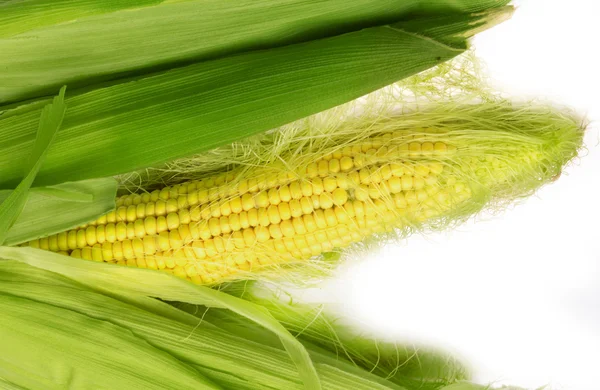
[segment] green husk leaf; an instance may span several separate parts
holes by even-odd
[[[34,145],[28,160],[24,165],[25,176],[14,191],[8,195],[4,200],[0,199],[0,246],[6,242],[9,231],[18,218],[26,204],[29,190],[37,175],[47,155],[49,149],[63,120],[66,109],[64,98],[66,87],[62,87],[58,96],[53,99],[51,104],[49,104],[43,108],[36,135]]]
[[[16,260],[72,278],[82,283],[102,291],[123,294],[134,294],[159,298],[167,300],[184,302],[231,310],[257,323],[275,333],[280,339],[291,359],[295,364],[302,379],[308,389],[320,389],[319,380],[306,349],[277,321],[264,308],[210,288],[194,285],[171,275],[150,270],[116,266],[106,263],[86,262],[70,257],[31,248],[0,247],[0,258]]]
[[[106,389],[142,387],[146,389],[221,389],[205,379],[195,370],[132,334],[129,330],[76,312],[9,295],[1,294],[0,307],[3,314],[0,320],[0,328],[3,338],[0,356],[0,376],[30,390],[41,389],[87,388]]]
[[[291,296],[287,296],[284,290],[275,291],[252,282],[245,281],[227,285],[221,290],[264,307],[293,334],[306,345],[310,343],[314,361],[318,362],[322,358],[333,356],[339,360],[349,361],[356,366],[371,372],[396,384],[407,388],[436,389],[453,382],[469,379],[470,375],[469,370],[465,365],[446,353],[424,346],[411,346],[399,343],[380,340],[373,335],[363,333],[344,322],[343,318],[330,312],[325,305],[321,305],[293,302]],[[200,307],[176,303],[172,303],[177,307],[196,315],[206,321],[223,324],[221,326],[241,336],[258,337],[256,333],[262,334],[263,343],[274,343],[263,330],[250,328],[245,325],[243,319],[234,313],[220,310],[206,310]],[[315,353],[321,351],[320,355]]]
[[[234,2],[225,2],[221,0],[172,2],[144,1],[133,9],[124,4],[115,4],[96,9],[86,9],[86,2],[79,18],[72,19],[82,2],[53,13],[54,17],[63,13],[70,23],[52,23],[44,20],[48,25],[0,39],[0,52],[5,53],[0,60],[0,103],[43,96],[62,84],[68,84],[71,89],[134,74],[145,73],[248,51],[271,48],[328,37],[397,21],[418,10],[421,15],[477,12],[502,5],[508,1],[441,1],[434,5],[424,1],[366,0],[355,0],[350,3],[344,0],[261,0],[238,0]],[[30,1],[27,8],[8,13],[9,22],[29,17],[23,16],[32,6]],[[45,10],[43,2],[38,0],[40,10]],[[23,20],[16,30],[23,28]]]
[[[70,229],[94,220],[114,209],[118,183],[112,178],[104,178],[102,179],[93,179],[77,182],[69,182],[50,187],[37,187],[30,190],[23,210],[8,233],[6,238],[5,245],[15,245],[38,238]],[[0,195],[0,204],[12,194],[12,190],[1,190]]]
[[[0,4],[0,37],[6,37],[29,31],[76,20],[86,19],[91,16],[112,13],[119,11],[183,2],[187,0],[138,0],[134,2],[123,0],[106,0],[101,2],[86,0],[29,0],[27,1],[5,1]],[[509,0],[439,0],[434,2],[419,0],[404,0],[399,5],[379,0],[366,3],[358,1],[346,5],[351,7],[370,5],[372,9],[382,5],[394,5],[390,12],[396,9],[407,15],[420,15],[434,13],[461,12],[480,12],[495,7],[506,5]],[[240,0],[227,4],[220,0],[203,0],[206,11],[211,11],[243,5],[248,6],[256,5],[257,2]],[[275,3],[265,1],[261,2],[270,5],[296,5],[296,0],[279,0]],[[315,3],[324,8],[332,4],[336,5],[334,1]],[[304,1],[310,8],[314,5]]]
[[[280,345],[265,345],[261,337],[250,338],[230,332],[218,321],[199,320],[192,321],[193,317],[165,303],[155,300],[152,308],[138,306],[118,297],[110,297],[91,288],[59,275],[16,262],[4,261],[0,263],[0,307],[8,299],[18,299],[25,307],[32,310],[42,308],[29,318],[15,318],[14,309],[10,308],[3,319],[8,327],[17,321],[24,322],[28,328],[43,322],[46,316],[74,317],[80,320],[74,336],[86,330],[86,323],[104,322],[108,325],[98,331],[107,331],[111,338],[120,337],[125,330],[133,339],[154,348],[146,351],[152,357],[161,357],[165,353],[225,389],[273,389],[302,389],[303,385],[293,364]],[[319,361],[315,366],[324,388],[334,390],[404,389],[384,379],[357,368],[342,360],[338,361],[319,352],[315,352]],[[15,353],[8,352],[9,363],[0,359],[0,370],[7,366],[39,368],[44,362],[35,358],[29,359],[27,355],[36,354],[35,350],[20,350]],[[119,350],[126,374],[141,364],[140,386],[148,379],[143,356],[139,351],[127,351],[126,346]],[[69,343],[71,354],[79,356],[105,337],[100,333],[89,342]],[[54,355],[52,364],[63,369],[78,368],[81,363],[70,356]],[[118,371],[106,372],[111,368],[111,359],[100,372],[107,376],[105,384],[99,388],[133,388],[116,386],[114,382],[120,379]],[[78,378],[81,387],[97,388],[98,375],[82,376]],[[21,376],[19,370],[13,370],[10,380],[20,385],[29,380],[27,375]],[[111,355],[96,350],[93,363],[110,359]],[[51,329],[46,329],[50,338],[59,337],[63,332],[62,327],[56,336]],[[168,310],[180,312],[178,316],[163,316]],[[2,334],[9,336],[15,330],[3,328]],[[245,325],[251,328],[258,326],[247,319]],[[157,365],[161,371],[167,375],[169,370]],[[51,318],[48,322],[63,321]],[[47,337],[39,343],[44,345]],[[316,389],[309,385],[305,389]],[[72,329],[67,323],[66,330]]]
[[[158,164],[213,148],[281,125],[340,104],[441,63],[463,52],[464,48],[451,47],[412,31],[408,33],[401,30],[401,26],[385,26],[371,28],[330,38],[205,62],[82,93],[77,92],[66,100],[71,110],[35,182],[39,186],[119,174]],[[0,181],[0,188],[12,188],[18,182],[21,158],[34,139],[33,124],[42,100],[0,112],[0,130],[7,135],[0,143],[0,170],[5,173]],[[462,28],[467,32],[473,29],[472,16],[466,15]],[[478,17],[487,20],[484,13]]]
[[[0,39],[0,52],[5,54],[0,60],[0,103],[43,96],[60,85],[68,84],[71,89],[125,76],[170,68],[184,64],[218,58],[236,53],[275,47],[324,38],[396,21],[406,17],[424,1],[355,0],[349,4],[342,0],[323,1],[319,0],[265,0],[261,1],[247,0],[231,2],[201,0],[170,3],[145,2],[133,9],[107,9],[98,15],[90,14],[66,23],[53,24]],[[434,7],[427,3],[420,8],[420,14],[444,12],[463,13],[473,12],[474,7],[463,1],[451,7],[446,0]],[[499,2],[482,2],[494,7],[499,6]],[[73,58],[72,52],[78,53],[77,58]]]

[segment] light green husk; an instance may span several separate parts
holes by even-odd
[[[423,0],[400,1],[390,0],[307,0],[238,0],[234,1],[206,0],[167,2],[145,0],[133,6],[124,2],[109,2],[101,7],[86,1],[73,1],[69,4],[59,2],[50,9],[44,0],[34,0],[13,5],[0,5],[0,69],[0,104],[47,95],[62,85],[68,84],[71,89],[100,82],[222,57],[238,53],[265,49],[334,36],[405,19],[409,16],[438,15],[478,12],[507,5],[508,0],[496,1],[483,0],[438,1],[434,4]]]
[[[16,260],[0,262],[0,304],[3,314],[0,324],[0,334],[16,342],[0,355],[0,377],[14,384],[32,389],[64,388],[70,385],[85,388],[131,388],[132,375],[137,371],[136,386],[154,381],[156,388],[211,388],[208,381],[224,389],[339,389],[407,389],[437,388],[454,382],[457,378],[444,376],[449,370],[443,366],[443,361],[432,361],[429,367],[439,365],[439,377],[428,377],[426,384],[407,376],[405,386],[399,386],[403,376],[404,354],[397,354],[399,373],[389,378],[376,371],[370,373],[328,346],[292,337],[266,308],[219,291],[190,284],[173,276],[141,269],[116,267],[104,263],[86,262],[36,249],[0,247],[0,258]],[[201,321],[160,301],[146,297],[152,297],[210,307],[209,315]],[[301,353],[310,354],[310,360],[294,360]],[[114,351],[105,351],[106,345],[115,345],[115,356],[107,355]],[[239,314],[234,316],[224,314],[223,308]],[[292,343],[297,344],[297,348],[288,348]]]
[[[256,52],[245,53],[144,76],[101,88],[87,90],[72,90],[66,99],[68,110],[64,123],[35,181],[35,187],[120,174],[212,149],[333,107],[446,61],[465,51],[468,39],[472,34],[497,23],[512,13],[511,7],[474,14],[457,14],[439,18],[423,17],[423,30],[413,23],[401,22],[387,26],[375,27],[333,37]],[[0,131],[5,135],[0,142],[0,189],[13,189],[20,179],[23,160],[32,148],[39,110],[47,101],[41,100],[0,108]]]
[[[47,105],[43,108],[36,134],[33,148],[28,159],[23,167],[24,176],[16,188],[5,196],[0,195],[0,245],[6,244],[9,231],[17,221],[18,217],[26,206],[30,189],[40,169],[46,158],[49,149],[60,127],[63,120],[66,108],[64,102],[64,95],[67,87],[63,87],[60,91],[59,95],[54,98],[51,103]]]
[[[408,345],[381,340],[376,336],[362,332],[345,323],[344,318],[329,312],[327,306],[322,304],[318,305],[295,302],[284,290],[275,291],[255,283],[245,281],[228,285],[220,290],[260,305],[265,308],[297,338],[317,348],[333,353],[340,359],[350,361],[357,366],[406,388],[417,388],[422,390],[437,389],[449,383],[469,379],[470,375],[469,369],[455,357],[422,345]],[[178,303],[172,303],[177,307],[212,323],[219,323],[228,330],[243,337],[251,337],[257,333],[264,334],[263,338],[268,339],[268,333],[259,328],[249,329],[239,316],[231,312],[219,310],[208,310],[202,307]]]

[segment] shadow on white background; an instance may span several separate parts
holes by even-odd
[[[506,384],[534,388],[549,384],[551,389],[593,390],[600,388],[600,171],[599,123],[593,123],[586,135],[587,152],[554,183],[545,187],[534,197],[496,216],[482,216],[452,232],[412,237],[402,243],[387,246],[357,264],[347,266],[321,291],[326,300],[340,302],[348,315],[379,333],[412,338],[440,345],[457,352],[473,365],[475,380],[483,383]],[[531,0],[516,2],[519,7],[513,19],[479,36],[474,43],[478,56],[483,59],[496,88],[518,98],[537,97],[573,107],[591,120],[600,120],[600,62],[596,60],[600,52],[600,6],[594,1]]]

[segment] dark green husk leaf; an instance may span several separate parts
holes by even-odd
[[[0,4],[0,52],[4,54],[0,59],[0,104],[47,95],[61,85],[68,84],[71,89],[100,82],[254,50],[265,49],[334,36],[418,16],[441,15],[479,12],[506,5],[508,0],[445,0],[434,2],[419,0],[402,1],[390,0],[263,0],[238,0],[234,1],[212,0],[168,1],[147,0],[135,2],[114,1],[92,2],[87,0],[48,2],[44,0]]]
[[[462,36],[461,42],[455,46],[446,45],[417,31],[406,32],[402,30],[402,24],[371,28],[330,38],[205,62],[85,92],[76,90],[66,101],[69,106],[69,113],[34,184],[41,186],[120,174],[213,148],[270,129],[348,101],[398,80],[422,71],[462,53],[466,47],[466,39],[482,27],[473,23],[473,16],[465,13],[460,35],[453,27],[451,37]],[[6,135],[0,143],[1,189],[14,187],[19,179],[22,159],[31,147],[38,111],[44,100],[0,110],[0,131]],[[512,10],[502,9],[480,14],[476,17],[490,25],[504,19]],[[457,26],[457,20],[451,19],[452,26]]]

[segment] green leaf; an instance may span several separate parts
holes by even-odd
[[[42,315],[16,321],[28,321],[27,327],[40,322],[48,337],[54,337],[54,331],[45,328],[44,317],[49,316],[51,324],[56,321],[53,316],[69,311],[88,318],[82,318],[75,331],[76,335],[84,329],[87,321],[93,324],[101,320],[111,325],[103,329],[113,335],[113,329],[127,330],[137,339],[147,342],[155,350],[147,350],[152,355],[164,352],[200,373],[217,385],[227,389],[245,390],[284,389],[289,390],[316,389],[309,384],[303,386],[295,366],[281,346],[276,343],[265,344],[263,337],[229,331],[224,321],[201,320],[156,299],[147,299],[144,305],[139,305],[141,295],[125,289],[122,295],[113,297],[60,275],[13,261],[0,262],[0,297],[6,296],[43,305],[49,309]],[[318,353],[319,361],[315,367],[324,388],[330,390],[368,390],[385,389],[406,390],[389,381],[354,366],[349,362],[332,354],[326,359],[322,353],[309,349],[312,356]],[[44,362],[34,358],[32,363],[27,354],[35,354],[36,350],[29,349],[13,355],[8,352],[9,362],[0,359],[0,371],[3,366],[29,367],[36,375],[36,367],[43,367]],[[96,353],[92,356],[93,361],[110,359],[112,351],[104,354],[102,350],[95,351],[87,345],[103,338],[100,333],[89,342],[69,343],[71,353],[80,356],[90,350]],[[139,388],[148,378],[143,355],[137,350],[127,350],[123,347],[121,360],[131,361],[132,366],[141,366]],[[79,368],[81,363],[70,356],[55,355],[52,364],[62,369]],[[111,367],[110,360],[102,368],[107,386],[123,388],[115,385],[119,375],[119,369]],[[80,387],[97,388],[98,375],[82,376],[79,383]],[[29,380],[29,376],[19,377],[17,372],[13,372],[14,383],[21,384]],[[247,319],[242,319],[243,326],[254,329],[259,326]],[[5,320],[8,325],[14,323],[12,309],[7,312]],[[211,312],[227,310],[211,309]],[[55,331],[60,335],[62,327]],[[45,345],[45,338],[39,343]],[[49,308],[56,308],[55,313]]]
[[[52,234],[58,233],[92,221],[114,209],[118,183],[112,178],[104,178],[75,182],[70,182],[51,187],[38,187],[30,190],[25,207],[7,235],[5,245],[14,245]],[[0,204],[15,191],[3,190],[0,194]]]
[[[102,389],[130,389],[134,388],[155,389],[220,389],[191,367],[176,359],[166,352],[156,348],[126,328],[73,311],[7,294],[0,294],[0,332],[2,339],[0,350],[0,377],[31,390],[91,388]]]
[[[302,344],[283,327],[278,321],[273,318],[267,310],[257,305],[207,287],[195,285],[172,275],[151,270],[117,266],[105,263],[86,261],[32,248],[0,247],[0,258],[14,260],[66,276],[99,290],[126,295],[131,294],[154,297],[166,300],[186,302],[211,307],[231,310],[257,323],[276,334],[296,366],[306,388],[312,390],[317,390],[321,388],[319,379],[308,353]]]
[[[465,48],[449,46],[413,31],[405,32],[398,26],[382,26],[315,41],[208,61],[86,92],[80,91],[67,99],[69,114],[35,182],[37,186],[116,175],[198,153],[290,122],[346,102],[389,84],[434,66],[463,52]],[[23,155],[34,139],[33,128],[41,100],[0,112],[0,130],[6,135],[0,142],[0,169],[4,174],[0,182],[0,188],[13,188],[19,180]],[[466,33],[472,29],[473,17],[465,15],[463,29]],[[488,14],[479,14],[478,18],[486,19]]]
[[[43,108],[37,132],[31,154],[27,163],[23,166],[25,171],[25,177],[16,188],[0,205],[0,246],[5,242],[9,231],[19,216],[25,206],[27,199],[29,190],[45,159],[49,148],[63,120],[66,109],[64,98],[66,87],[62,87],[58,96],[53,99],[52,103]]]
[[[4,54],[0,59],[0,103],[32,98],[46,95],[61,85],[68,84],[71,89],[129,75],[149,72],[244,52],[281,46],[329,37],[397,21],[416,13],[423,15],[440,15],[479,12],[506,4],[508,0],[443,0],[435,2],[420,0],[401,1],[393,0],[269,0],[203,0],[176,2],[141,1],[133,7],[122,1],[99,2],[73,1],[69,4],[59,1],[50,8],[46,1],[34,0],[0,8],[0,52]]]

